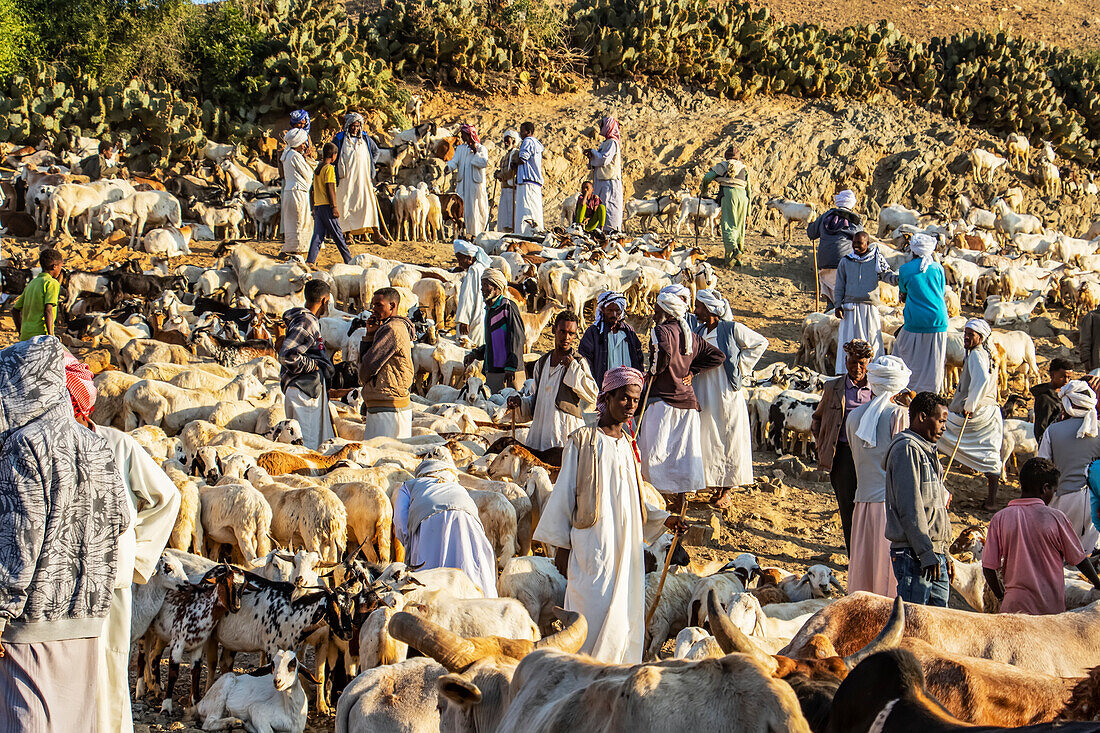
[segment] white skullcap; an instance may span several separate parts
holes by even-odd
[[[884,355],[874,359],[868,366],[867,375],[868,385],[874,396],[863,413],[856,432],[857,437],[870,447],[876,447],[878,422],[893,397],[907,387],[912,373],[901,358],[890,355]]]
[[[1097,394],[1083,380],[1071,380],[1059,390],[1059,394],[1063,408],[1067,414],[1074,418],[1083,418],[1082,424],[1076,435],[1077,438],[1096,437],[1100,431],[1100,422],[1096,414]]]
[[[464,239],[454,239],[453,245],[455,254],[460,254],[472,257],[480,264],[486,267],[491,266],[491,260],[486,252],[480,247]]]
[[[856,195],[852,190],[846,189],[837,194],[834,198],[834,203],[836,207],[853,211],[857,203]]]
[[[457,469],[452,461],[433,459],[429,459],[421,462],[416,468],[414,474],[415,478],[432,477],[442,480],[447,480],[456,481],[458,474]]]

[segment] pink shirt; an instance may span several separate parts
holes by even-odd
[[[1003,570],[1005,595],[1001,605],[1001,613],[1052,614],[1065,612],[1064,564],[1077,565],[1087,557],[1064,512],[1047,506],[1040,498],[1023,498],[1010,501],[1006,508],[996,513],[990,523],[982,563],[984,569]]]

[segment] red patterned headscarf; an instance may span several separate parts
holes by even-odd
[[[87,366],[66,350],[63,364],[65,371],[66,384],[75,416],[85,420],[89,419],[93,411],[97,392],[93,381],[94,376]]]
[[[640,387],[644,385],[644,376],[642,372],[629,366],[622,366],[606,371],[604,375],[600,391],[597,400],[597,410],[602,412],[604,408],[606,395],[624,386],[635,384]]]
[[[613,139],[619,142],[620,138],[619,124],[616,117],[607,116],[603,118],[601,122],[601,127],[600,131],[605,139]]]
[[[469,135],[471,139],[470,148],[476,152],[476,145],[481,143],[477,130],[473,125],[464,123],[460,126],[459,130],[460,134],[465,133]]]

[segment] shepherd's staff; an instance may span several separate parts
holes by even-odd
[[[815,280],[815,312],[821,312],[820,303],[820,279],[818,267],[818,261],[816,240],[811,240],[813,251],[813,261]]]
[[[950,457],[948,464],[944,473],[943,478],[945,480],[950,471],[957,452],[960,446],[964,431],[970,418],[970,414],[965,414],[963,423],[960,429],[959,435],[957,439]]]

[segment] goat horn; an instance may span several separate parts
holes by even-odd
[[[712,631],[719,646],[725,654],[739,653],[748,655],[760,663],[768,670],[769,674],[774,673],[778,666],[775,659],[761,650],[730,620],[721,604],[717,599],[716,590],[710,589],[707,595],[708,620]]]
[[[905,618],[904,603],[900,596],[895,599],[892,612],[881,632],[867,645],[862,649],[844,658],[844,662],[849,669],[853,669],[862,661],[874,653],[897,647],[904,634],[905,626]]]
[[[588,628],[586,618],[581,614],[574,611],[566,611],[559,607],[554,607],[554,614],[565,625],[562,630],[535,643],[534,649],[557,649],[572,654],[576,654],[586,641]]]
[[[450,672],[461,672],[477,660],[474,646],[470,641],[449,630],[413,613],[402,611],[395,614],[389,623],[389,631],[392,636],[434,659]]]

